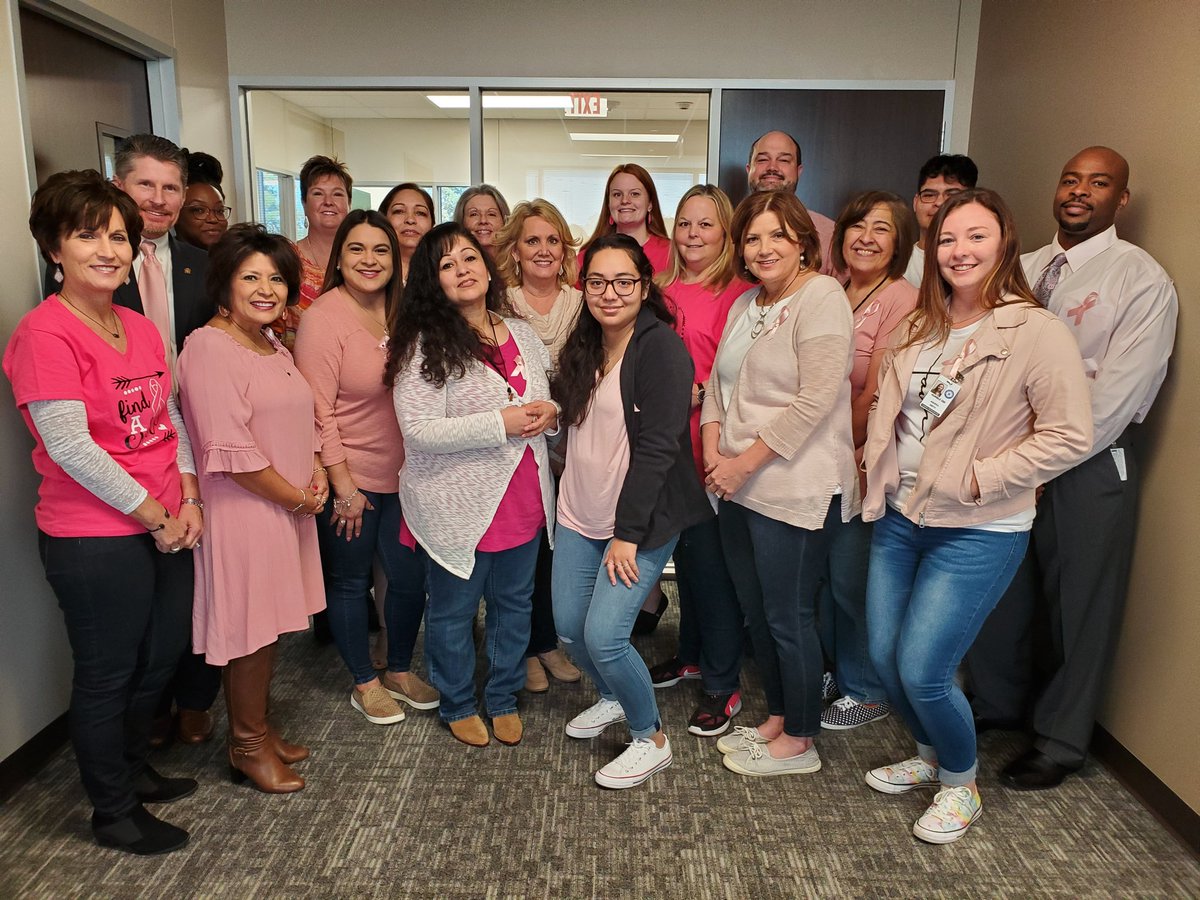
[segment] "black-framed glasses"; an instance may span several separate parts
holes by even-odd
[[[232,212],[231,208],[227,206],[215,206],[211,207],[200,204],[185,206],[183,211],[193,218],[201,221],[205,219],[210,215],[221,220],[227,220]]]
[[[966,189],[956,189],[952,188],[944,191],[938,191],[930,189],[923,190],[918,192],[918,199],[923,203],[927,205],[935,203],[940,199],[944,201],[957,194],[962,192]]]
[[[611,285],[615,294],[622,298],[631,296],[642,278],[627,278],[607,279],[595,276],[590,276],[583,281],[585,293],[591,296],[600,296],[604,294],[607,288]]]

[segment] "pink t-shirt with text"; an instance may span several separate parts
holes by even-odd
[[[53,537],[109,537],[145,533],[142,524],[108,505],[75,481],[50,458],[28,412],[29,402],[71,399],[85,403],[90,437],[173,515],[178,513],[182,492],[177,462],[178,434],[167,413],[166,399],[173,389],[159,330],[146,317],[123,307],[113,306],[128,344],[123,355],[103,340],[53,295],[22,318],[5,351],[2,367],[12,383],[15,400],[36,443],[33,453],[34,467],[42,478],[35,515],[39,529]]]

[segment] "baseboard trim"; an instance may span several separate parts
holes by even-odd
[[[1198,858],[1200,858],[1200,814],[1194,810],[1104,728],[1096,724],[1090,750],[1093,756],[1107,767],[1121,784],[1135,796],[1162,824]]]
[[[68,723],[68,715],[64,713],[49,724],[9,756],[0,762],[0,803],[7,801],[16,791],[35,776],[50,760],[53,756],[69,740]]]

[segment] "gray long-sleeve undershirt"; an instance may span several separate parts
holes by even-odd
[[[84,488],[120,512],[128,515],[146,499],[148,491],[117,463],[92,437],[89,431],[85,404],[78,400],[47,400],[29,402],[28,407],[30,416],[51,459]],[[177,432],[177,463],[181,473],[196,474],[190,440],[181,414],[172,395],[168,394],[167,401],[168,414]]]

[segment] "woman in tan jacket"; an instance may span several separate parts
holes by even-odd
[[[953,678],[958,665],[1023,558],[1035,512],[1035,489],[1083,458],[1091,447],[1090,394],[1075,341],[1064,324],[1035,301],[1019,266],[1019,244],[1011,214],[997,193],[979,188],[949,198],[930,227],[935,252],[929,252],[916,312],[897,329],[881,367],[877,401],[870,418],[864,457],[868,482],[863,519],[876,520],[868,579],[867,620],[870,655],[891,700],[917,741],[917,756],[867,772],[866,784],[883,793],[898,794],[929,785],[940,788],[928,810],[914,823],[914,835],[930,843],[948,843],[959,839],[982,811],[976,784],[976,739],[970,707]]]

